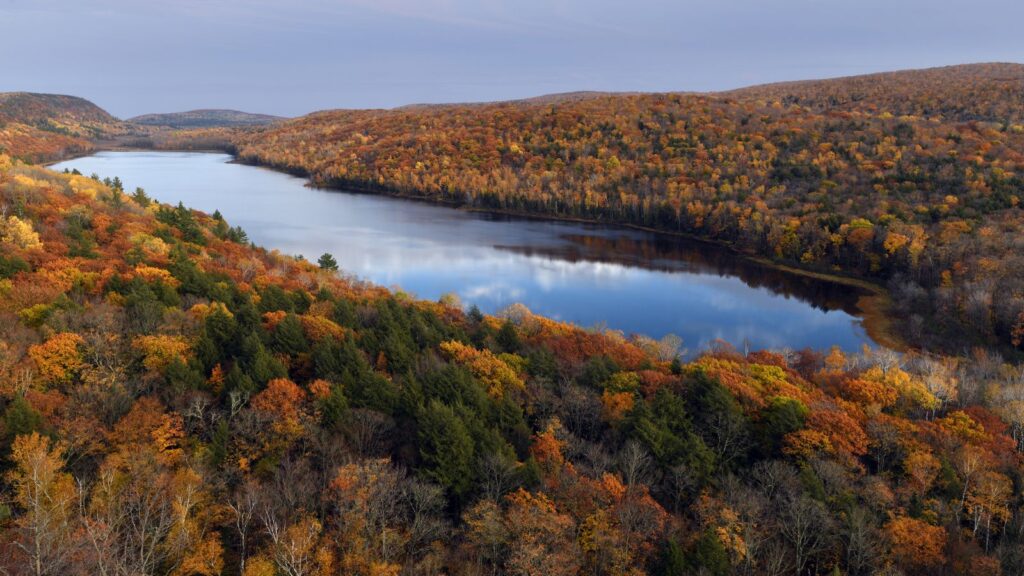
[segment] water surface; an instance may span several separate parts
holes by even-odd
[[[158,200],[212,212],[218,208],[231,225],[240,225],[256,244],[313,260],[326,251],[334,254],[344,272],[378,284],[398,287],[421,298],[436,299],[449,292],[491,314],[517,301],[540,314],[586,326],[598,325],[659,338],[670,333],[680,336],[691,352],[717,339],[758,348],[842,347],[851,350],[870,342],[856,316],[856,289],[767,268],[714,245],[645,232],[594,225],[499,217],[413,201],[307,187],[303,179],[257,167],[235,164],[223,153],[105,152],[53,165],[58,170],[77,168],[81,173],[121,178],[127,191],[140,186]]]

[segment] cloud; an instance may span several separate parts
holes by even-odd
[[[465,300],[475,301],[488,300],[499,302],[513,302],[522,299],[525,293],[522,289],[509,285],[501,283],[473,285],[459,292]]]
[[[569,31],[597,33],[625,33],[626,30],[606,22],[597,21],[586,16],[601,12],[599,2],[579,2],[571,0],[564,0],[553,2],[505,2],[493,0],[347,0],[346,4],[390,16],[455,27],[529,34],[563,34]]]

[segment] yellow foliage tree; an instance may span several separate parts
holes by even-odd
[[[932,525],[920,520],[904,516],[895,518],[885,525],[885,531],[892,549],[893,555],[900,566],[914,570],[926,570],[935,568],[945,561],[943,550],[946,539],[946,532],[944,528]]]
[[[469,368],[473,375],[483,383],[492,397],[500,397],[511,391],[525,390],[525,384],[512,367],[489,351],[485,350],[479,350],[455,341],[446,341],[439,346],[447,358]]]
[[[884,371],[881,367],[875,366],[865,371],[861,377],[865,380],[872,381],[889,387],[897,392],[898,398],[897,403],[899,407],[905,410],[921,409],[926,410],[933,410],[939,407],[940,403],[939,399],[929,391],[924,382],[898,367],[891,367]]]
[[[64,464],[64,450],[62,446],[37,433],[15,437],[11,451],[11,459],[15,468],[5,476],[10,484],[14,502],[23,513],[14,521],[19,550],[25,557],[25,564],[31,574],[61,574],[72,560],[72,548],[69,544],[73,534],[72,515],[77,499],[77,490],[71,475],[61,471]]]
[[[79,349],[84,343],[83,338],[76,333],[58,333],[42,344],[36,345],[29,348],[28,353],[43,380],[49,385],[60,385],[68,383],[83,365],[81,353]]]
[[[42,243],[37,232],[35,232],[31,222],[23,220],[15,216],[9,216],[3,226],[2,236],[0,234],[0,241],[13,245],[21,249],[33,249],[42,247]]]
[[[131,347],[143,355],[143,364],[148,371],[155,372],[161,372],[176,359],[186,363],[191,345],[181,336],[159,335],[145,335],[134,338]]]

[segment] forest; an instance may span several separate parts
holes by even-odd
[[[979,348],[969,359],[876,351],[738,352],[724,342],[688,362],[679,359],[678,343],[581,328],[536,316],[520,305],[490,317],[447,297],[433,303],[344,278],[329,254],[314,263],[255,247],[222,217],[157,203],[142,190],[125,191],[119,179],[56,173],[0,155],[0,478],[0,570],[7,574],[210,575],[441,575],[1012,574],[1024,571],[1024,465],[1024,371]]]
[[[181,129],[206,128],[217,127],[237,127],[267,125],[282,119],[281,117],[261,114],[253,114],[233,110],[213,109],[204,109],[177,113],[148,114],[131,118],[126,121],[137,125]]]
[[[807,107],[819,111],[857,111],[900,116],[909,115],[958,122],[976,121],[1021,123],[1024,119],[1024,109],[1021,105],[1023,72],[1020,64],[1004,63],[991,63],[952,66],[864,75],[842,78],[778,83],[745,88],[724,93],[733,97],[762,99]]]
[[[82,99],[0,94],[0,573],[13,575],[466,576],[892,575],[995,575],[1024,573],[1024,369],[1013,355],[1024,339],[1020,222],[1024,128],[1020,123],[1020,65],[982,65],[853,79],[764,86],[726,94],[578,94],[507,103],[325,112],[261,128],[166,131],[124,124]],[[516,306],[489,316],[448,296],[430,302],[348,278],[330,253],[313,262],[258,247],[222,216],[156,202],[142,189],[126,190],[116,174],[58,173],[32,164],[102,147],[108,138],[167,148],[228,148],[242,159],[308,175],[317,183],[435,199],[482,209],[595,219],[702,236],[775,261],[885,283],[911,349],[739,351],[723,341],[693,357],[681,358],[678,342],[560,323]]]
[[[1018,355],[1024,343],[1024,275],[1021,191],[1024,187],[1024,66],[1013,64],[974,65],[834,80],[761,86],[723,94],[579,94],[492,104],[417,106],[391,110],[327,111],[229,136],[228,148],[243,160],[309,176],[315,184],[434,199],[478,209],[577,218],[633,225],[716,240],[749,254],[808,269],[869,279],[889,289],[902,336],[912,347],[962,354],[979,345]]]
[[[16,92],[0,93],[0,153],[30,162],[40,162],[51,161],[92,151],[97,148],[96,142],[132,133],[133,127],[118,120],[88,100],[72,96]]]

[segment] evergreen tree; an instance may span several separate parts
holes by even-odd
[[[43,416],[33,408],[25,398],[19,394],[7,407],[3,419],[5,440],[9,442],[17,436],[43,430]]]
[[[515,353],[521,348],[521,342],[517,330],[510,320],[505,320],[496,337],[496,341],[499,346],[504,352]]]
[[[149,206],[152,201],[150,197],[146,194],[145,190],[141,187],[137,187],[131,197],[134,202],[140,206],[144,208]]]
[[[675,539],[670,539],[665,542],[659,558],[654,570],[652,571],[655,576],[683,576],[688,573],[688,569],[685,554]]]
[[[420,448],[420,454],[426,474],[460,498],[467,493],[473,485],[474,477],[472,466],[474,443],[464,424],[452,408],[434,399],[422,410],[418,419]]]
[[[717,536],[713,531],[707,529],[694,544],[687,555],[687,563],[689,567],[688,573],[705,573],[715,576],[725,576],[729,574],[730,565],[726,550]]]
[[[343,423],[345,418],[348,413],[348,400],[345,394],[343,385],[335,383],[331,385],[330,394],[321,402],[322,416],[323,425],[330,428],[337,428]]]
[[[337,271],[339,267],[338,263],[334,257],[329,253],[323,253],[318,260],[318,264],[321,269],[329,271]]]
[[[759,420],[760,435],[765,458],[780,454],[784,438],[788,434],[803,428],[809,409],[798,400],[784,397],[775,397],[770,400],[768,406],[761,410],[761,416]]]
[[[271,342],[274,351],[288,355],[301,354],[309,351],[309,345],[304,333],[302,325],[298,317],[294,314],[290,313],[277,325],[273,333]]]

